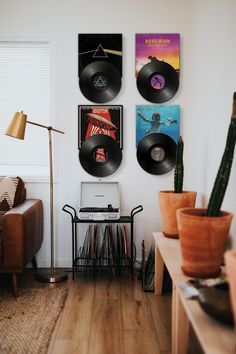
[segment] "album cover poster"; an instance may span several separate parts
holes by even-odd
[[[95,61],[106,61],[114,65],[117,69],[122,77],[122,34],[106,34],[78,34],[78,68],[79,78],[83,69],[89,64]]]
[[[136,147],[144,137],[150,134],[155,133],[160,133],[165,134],[169,136],[177,143],[179,138],[180,132],[180,105],[136,105]]]
[[[91,136],[99,134],[107,135],[117,141],[122,150],[123,144],[123,105],[79,105],[78,108],[78,148],[80,149],[82,144],[86,140]]]
[[[163,61],[171,65],[177,72],[179,75],[180,63],[180,34],[136,34],[135,43],[136,41],[136,61],[135,65],[136,73],[137,78],[138,73],[142,67],[146,64],[150,62],[149,56],[156,57],[159,61]]]

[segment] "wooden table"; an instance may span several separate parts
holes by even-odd
[[[185,281],[189,278],[184,275],[181,269],[181,254],[179,240],[167,238],[160,232],[154,232],[153,235],[155,243],[155,295],[162,295],[162,288],[164,264],[165,264],[167,268],[173,283],[172,292],[172,354],[185,354],[187,351],[189,324],[191,324],[205,353],[208,354],[236,354],[236,333],[234,329],[219,323],[206,314],[201,308],[196,300],[186,300],[179,285],[180,281]]]

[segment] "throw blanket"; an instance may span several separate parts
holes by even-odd
[[[18,178],[16,177],[7,177],[1,176],[0,179],[0,214],[2,214],[9,210],[13,207],[15,196],[16,191],[18,183]]]

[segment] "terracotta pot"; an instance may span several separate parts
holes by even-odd
[[[182,269],[185,274],[192,277],[206,278],[215,277],[219,275],[221,271],[221,266],[232,219],[234,214],[222,210],[219,217],[205,217],[206,209],[196,208],[185,208],[177,211],[177,219],[182,257]]]
[[[235,325],[236,327],[236,250],[230,250],[226,252],[224,256],[225,260],[226,268],[227,275],[230,288],[230,295],[233,313],[234,315],[234,319]]]
[[[158,192],[158,196],[162,223],[162,230],[163,234],[167,237],[174,238],[178,238],[178,232],[176,214],[177,209],[188,207],[194,207],[195,205],[196,197],[197,193],[190,191],[184,191],[181,193],[175,193],[174,191],[170,191],[162,191]]]

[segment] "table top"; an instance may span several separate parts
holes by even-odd
[[[185,276],[181,269],[181,252],[179,239],[172,239],[164,237],[161,232],[154,232],[153,235],[156,246],[157,246],[171,277],[173,282],[178,289],[180,296],[182,302],[188,317],[201,344],[205,352],[211,354],[236,354],[236,333],[234,328],[220,323],[209,316],[202,310],[197,300],[185,299],[183,292],[179,286],[180,281],[185,281],[190,278]]]
[[[76,216],[73,220],[74,223],[108,223],[132,223],[133,221],[132,217],[131,216],[123,215],[125,216],[121,215],[119,219],[105,219],[101,220],[91,219],[93,220],[85,219],[80,219],[77,217]]]

